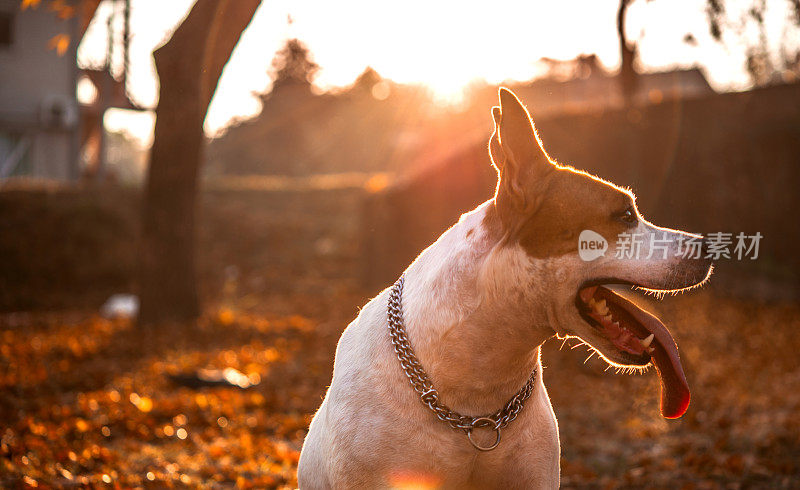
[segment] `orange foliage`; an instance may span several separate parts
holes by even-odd
[[[50,0],[48,4],[48,10],[54,13],[60,20],[67,20],[73,18],[77,12],[76,7],[65,0]],[[61,33],[52,37],[48,42],[48,49],[55,50],[59,56],[65,55],[70,44],[70,35]],[[20,6],[21,10],[34,9],[38,8],[41,4],[43,0],[21,0]],[[84,7],[86,7],[92,2],[85,2]]]
[[[48,49],[55,50],[60,57],[65,54],[69,46],[70,40],[70,36],[65,34],[57,34],[51,38],[48,42]]]
[[[24,319],[24,329],[0,324],[5,363],[0,364],[0,417],[6,427],[0,435],[0,487],[19,483],[29,486],[58,487],[76,485],[95,487],[111,484],[121,488],[146,485],[204,487],[228,484],[243,488],[293,488],[300,447],[317,395],[307,382],[297,382],[305,368],[292,362],[290,356],[312,332],[315,322],[297,315],[281,318],[239,315],[228,309],[221,320],[216,314],[194,326],[175,326],[159,332],[138,330],[126,321],[110,321],[94,317],[49,316]],[[265,380],[258,389],[211,388],[195,390],[171,385],[167,373],[204,368],[238,368],[254,381]]]
[[[25,10],[29,8],[36,8],[40,5],[41,1],[42,0],[22,0],[21,5],[21,10]]]
[[[336,338],[360,299],[342,296],[322,299],[294,294],[279,309],[290,311],[298,304],[320,304],[322,323],[308,316],[243,313],[229,307],[221,320],[216,309],[195,325],[174,325],[154,331],[140,331],[127,322],[66,313],[0,316],[0,448],[0,487],[181,487],[294,488],[300,450],[310,419],[329,383]],[[614,376],[596,358],[583,365],[583,350],[558,349],[559,342],[545,344],[545,378],[561,428],[563,484],[569,487],[721,488],[741,482],[755,486],[779,485],[800,470],[796,459],[800,386],[794,354],[800,342],[800,312],[796,307],[727,300],[706,295],[673,299],[672,306],[659,305],[680,339],[694,397],[688,413],[677,421],[666,421],[658,415],[658,382],[654,376]],[[172,385],[167,374],[202,369],[236,369],[261,383],[250,389],[214,388],[191,389]],[[399,475],[396,484],[436,485],[429,475]],[[762,335],[761,325],[770,325],[769,335]]]

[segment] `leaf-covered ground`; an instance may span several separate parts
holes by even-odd
[[[317,333],[320,323],[298,315],[276,317],[238,313],[223,308],[194,325],[175,325],[155,331],[139,331],[127,321],[111,321],[81,314],[15,315],[4,318],[2,330],[3,342],[0,364],[0,418],[3,422],[0,461],[0,486],[105,486],[162,488],[166,485],[197,487],[294,487],[295,469],[310,414],[318,401],[332,341]],[[174,385],[166,375],[206,368],[236,368],[260,384],[251,389],[213,388],[191,389]]]
[[[13,261],[0,266],[0,304],[42,310],[42,304],[56,305],[52,312],[0,313],[0,488],[165,488],[294,488],[297,459],[310,418],[329,384],[336,340],[370,293],[358,289],[360,189],[206,193],[202,208],[199,253],[201,284],[207,310],[200,322],[141,332],[128,322],[100,319],[90,306],[110,294],[101,278],[127,277],[134,264],[133,221],[135,202],[125,201],[124,214],[112,191],[99,207],[97,193],[2,193],[4,221],[16,235],[0,234],[0,249]],[[586,347],[552,340],[544,348],[545,379],[559,423],[562,451],[562,481],[564,488],[800,488],[800,305],[732,298],[733,285],[720,276],[704,289],[652,305],[676,335],[693,397],[688,413],[680,420],[666,421],[658,414],[658,381],[652,371],[642,375],[617,375],[596,358],[586,361]],[[199,368],[235,368],[261,383],[251,389],[207,388],[195,389],[174,385],[167,376]],[[749,278],[736,282],[752,292],[755,283]],[[108,284],[121,288],[126,281],[110,278]]]
[[[175,325],[155,331],[140,331],[126,321],[112,321],[81,313],[3,315],[0,360],[0,418],[3,422],[0,449],[0,484],[4,487],[162,487],[251,488],[296,486],[295,470],[307,425],[330,379],[331,359],[337,336],[355,308],[356,294],[319,298],[274,299],[288,303],[274,310],[307,309],[310,316],[244,312],[222,307],[210,312],[197,325]],[[549,341],[544,353],[545,379],[559,420],[562,442],[562,480],[564,487],[746,488],[759,487],[797,488],[800,483],[800,370],[795,352],[800,343],[800,312],[795,306],[758,304],[717,298],[708,292],[671,299],[658,306],[678,337],[694,397],[689,412],[679,421],[666,421],[658,415],[658,385],[653,373],[637,376],[615,375],[594,359],[584,364],[585,348]],[[207,368],[234,367],[261,383],[253,389],[208,388],[194,389],[173,385],[167,374]]]

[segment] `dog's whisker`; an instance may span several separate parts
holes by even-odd
[[[578,342],[578,343],[570,347],[571,350],[575,350],[574,349],[583,345],[586,345],[581,341]]]

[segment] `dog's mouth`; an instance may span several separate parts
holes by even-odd
[[[644,366],[652,362],[658,372],[661,383],[661,414],[667,418],[678,418],[686,412],[690,401],[690,392],[683,370],[675,341],[663,323],[655,316],[623,297],[602,285],[586,285],[577,292],[576,305],[583,319],[602,337],[608,340],[620,353],[626,364]]]

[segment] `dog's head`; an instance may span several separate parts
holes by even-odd
[[[639,214],[633,193],[585,172],[556,164],[545,152],[527,111],[511,91],[500,89],[500,106],[492,109],[496,129],[490,141],[490,154],[499,176],[493,210],[495,225],[501,237],[501,246],[523,251],[535,273],[529,275],[509,274],[510,280],[531,281],[530,290],[537,291],[537,302],[543,301],[552,327],[559,336],[575,336],[588,344],[609,362],[617,366],[638,367],[654,364],[662,380],[661,414],[670,418],[682,416],[689,404],[689,392],[674,340],[664,325],[654,316],[605,286],[611,284],[626,284],[652,291],[669,292],[697,286],[707,279],[712,269],[700,236],[654,226]]]

